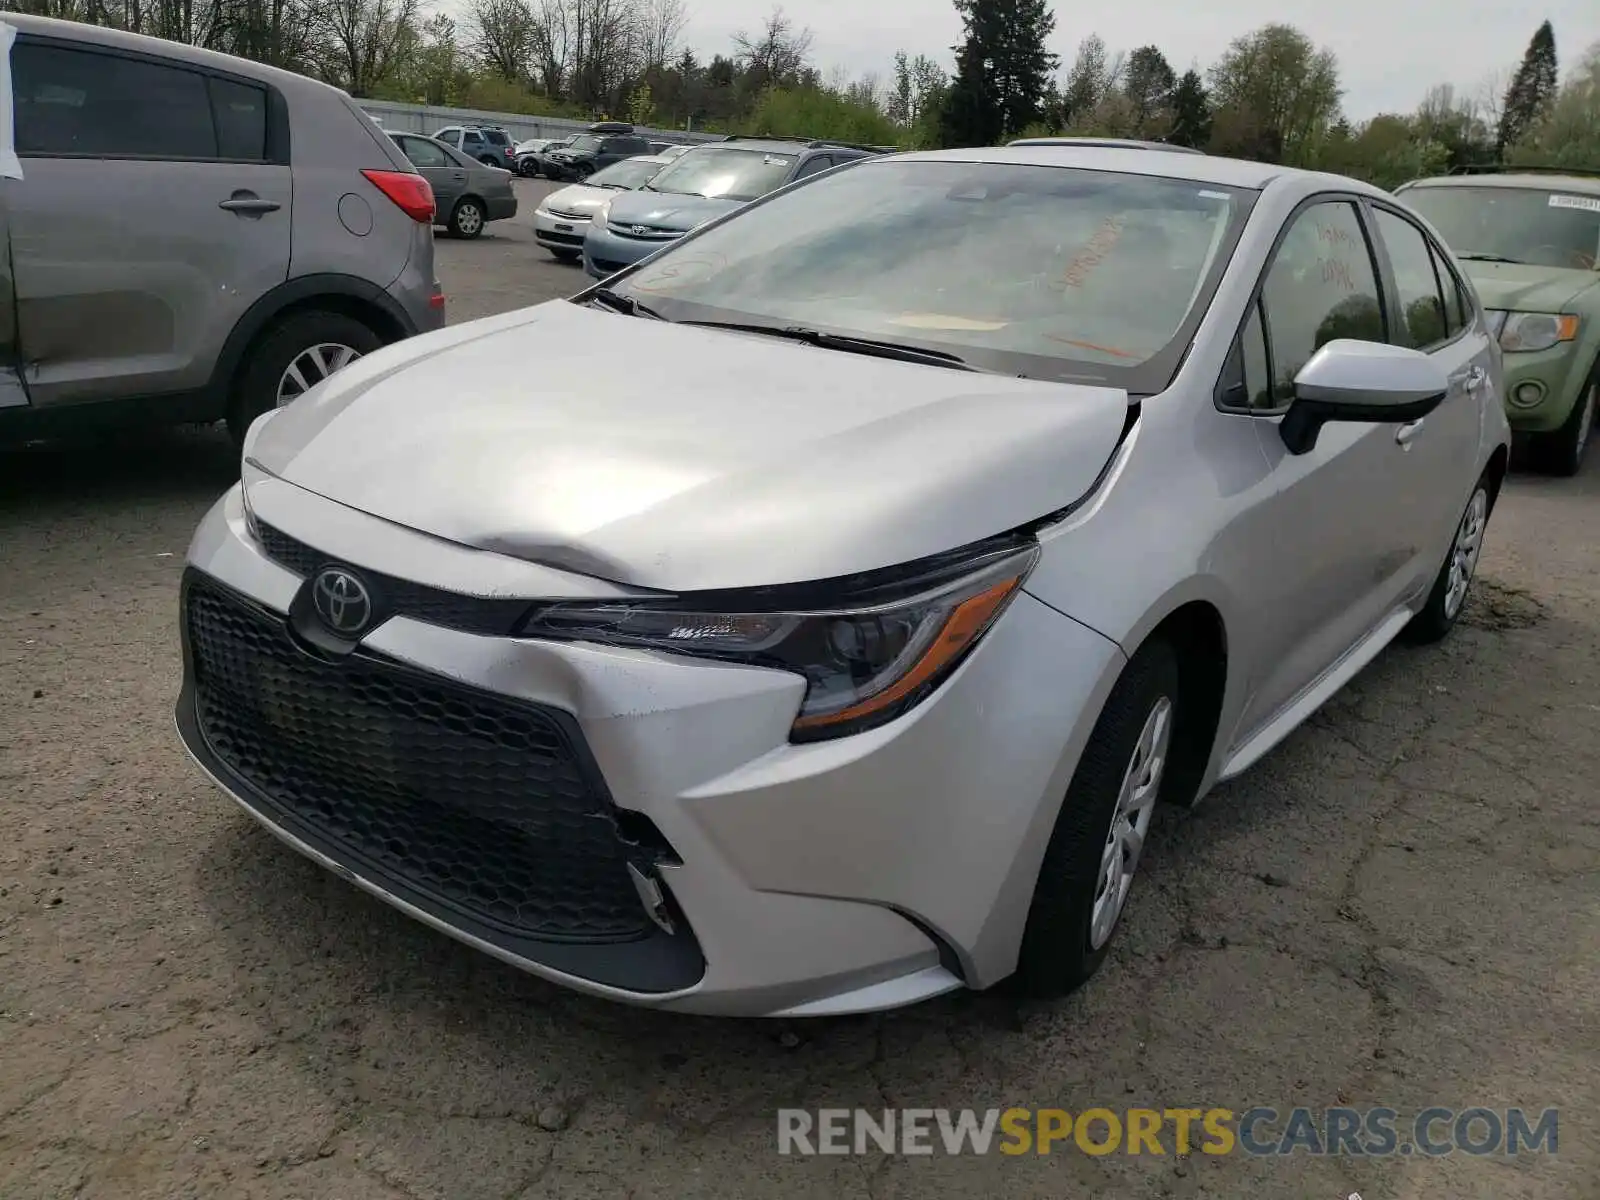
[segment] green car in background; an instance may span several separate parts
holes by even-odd
[[[1463,174],[1414,181],[1396,189],[1396,195],[1436,227],[1456,255],[1477,290],[1503,352],[1507,417],[1515,435],[1527,441],[1534,464],[1554,474],[1573,475],[1580,469],[1600,397],[1600,173],[1523,172]]]

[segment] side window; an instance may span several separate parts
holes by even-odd
[[[1217,402],[1227,409],[1258,411],[1272,411],[1281,406],[1274,398],[1271,385],[1272,375],[1262,315],[1262,301],[1258,297],[1252,304],[1246,320],[1235,342],[1224,370]]]
[[[1294,218],[1266,275],[1261,294],[1267,344],[1270,356],[1272,406],[1278,408],[1292,400],[1294,379],[1316,351],[1329,341],[1341,338],[1385,342],[1384,314],[1371,253],[1355,205],[1344,200],[1314,204]]]
[[[1472,311],[1460,281],[1449,265],[1446,257],[1437,246],[1430,243],[1434,268],[1443,293],[1446,330],[1446,337],[1453,337],[1462,331],[1471,320]]]
[[[833,162],[830,156],[825,154],[819,154],[808,160],[800,166],[794,177],[797,180],[816,174],[832,166]]]
[[[412,138],[400,139],[400,147],[410,161],[419,168],[446,167],[450,165],[443,150],[438,146],[424,139]]]
[[[218,139],[206,77],[188,70],[98,52],[20,42],[13,47],[12,62],[16,151],[20,155],[210,159],[218,157]],[[264,151],[264,131],[256,157]]]
[[[265,162],[267,155],[267,94],[265,89],[232,81],[212,78],[207,80],[216,130],[219,158]]]
[[[1394,273],[1400,308],[1394,327],[1394,340],[1399,344],[1415,348],[1426,348],[1446,340],[1445,309],[1427,240],[1419,228],[1410,222],[1387,210],[1379,209],[1376,215],[1377,230],[1387,251]]]
[[[463,132],[463,146],[481,146],[483,141],[481,136],[476,130],[469,130]]]
[[[459,146],[461,142],[461,131],[458,129],[447,129],[439,132],[436,136],[436,140],[442,141],[453,146]]]

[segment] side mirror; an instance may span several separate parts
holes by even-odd
[[[1290,454],[1304,454],[1313,449],[1322,426],[1331,421],[1405,423],[1424,417],[1441,403],[1450,388],[1446,372],[1425,354],[1407,347],[1339,338],[1321,347],[1295,377],[1295,399],[1279,424],[1280,434]]]

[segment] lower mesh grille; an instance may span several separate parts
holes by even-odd
[[[324,662],[297,648],[282,619],[199,579],[186,587],[185,609],[198,725],[212,753],[267,800],[346,853],[353,868],[390,876],[483,924],[523,937],[570,942],[613,942],[648,937],[653,928],[628,875],[608,803],[590,777],[573,729],[560,714],[485,694],[359,652],[338,662]]]

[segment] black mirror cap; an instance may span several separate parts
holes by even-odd
[[[1322,426],[1333,421],[1402,424],[1421,419],[1433,411],[1445,398],[1446,392],[1439,393],[1400,404],[1382,404],[1366,405],[1339,403],[1326,400],[1297,396],[1279,423],[1280,436],[1291,455],[1302,455],[1314,449]]]

